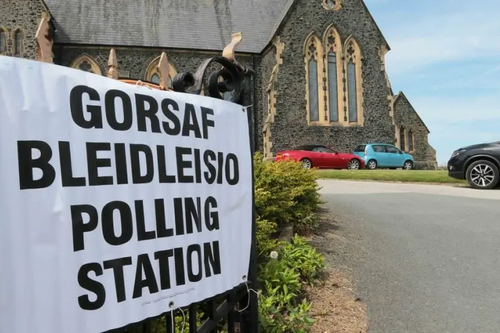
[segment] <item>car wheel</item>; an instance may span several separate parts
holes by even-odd
[[[372,159],[373,160],[369,160],[367,164],[367,168],[373,170],[377,168],[377,164],[376,160]]]
[[[312,161],[310,159],[306,158],[305,158],[301,160],[302,166],[303,168],[307,169],[311,169],[312,167]]]
[[[489,161],[485,160],[480,160],[472,163],[467,169],[466,174],[466,178],[469,184],[472,188],[479,189],[491,189],[495,187],[499,182],[500,176],[498,167],[493,163]]]
[[[407,170],[411,170],[413,167],[413,162],[409,160],[405,161],[405,162],[403,166],[403,169]]]
[[[347,169],[352,170],[358,170],[360,166],[360,164],[359,160],[355,159],[351,159],[353,160],[350,160],[347,166]]]

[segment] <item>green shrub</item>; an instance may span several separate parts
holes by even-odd
[[[309,231],[315,228],[317,223],[316,211],[321,203],[320,196],[318,192],[319,186],[317,182],[317,175],[314,171],[302,168],[300,164],[294,161],[264,162],[262,154],[258,153],[254,157],[255,185],[255,202],[257,215],[260,219],[275,222],[279,229],[286,225],[293,224],[295,231],[300,233]]]
[[[259,300],[259,321],[260,331],[264,333],[296,333],[309,332],[314,320],[308,316],[311,305],[304,297],[304,288],[306,284],[312,283],[319,275],[324,266],[324,257],[320,254],[301,237],[295,236],[291,243],[281,242],[276,241],[276,235],[284,226],[293,225],[295,232],[305,233],[314,229],[317,225],[318,220],[316,212],[321,204],[317,179],[317,175],[314,171],[302,168],[300,164],[294,161],[270,162],[264,162],[262,154],[258,153],[254,156],[255,188],[255,202],[257,217],[257,247],[259,258],[259,267],[258,276],[260,293]],[[271,252],[277,249],[277,258],[271,259]]]
[[[308,328],[315,322],[308,315],[311,304],[302,298],[302,293],[303,283],[300,278],[300,273],[287,262],[283,260],[270,260],[261,270],[260,278],[264,290],[259,298],[259,319],[260,331],[264,333],[299,332],[308,332]]]
[[[319,253],[300,236],[295,236],[291,243],[283,243],[275,258],[260,266],[259,280],[262,292],[259,301],[260,330],[265,333],[292,332],[308,332],[314,321],[308,315],[311,304],[303,296],[305,285],[318,278],[321,271],[325,266],[323,256]]]
[[[282,260],[270,260],[263,268],[259,277],[266,295],[275,296],[277,303],[276,305],[280,307],[285,307],[287,304],[292,303],[295,298],[299,296],[302,286],[302,282],[300,279],[300,272],[290,265]]]
[[[292,240],[292,242],[285,244],[281,251],[282,261],[286,263],[291,267],[294,267],[300,274],[301,279],[307,283],[311,283],[320,276],[321,271],[325,268],[324,256],[318,252],[314,247],[307,243],[305,239],[296,235]]]
[[[277,241],[275,237],[273,237],[277,231],[277,224],[266,220],[257,219],[256,224],[256,233],[257,249],[259,261],[266,260],[271,251],[275,249],[277,245]]]
[[[309,311],[312,304],[303,299],[297,306],[289,305],[285,308],[280,308],[275,305],[277,304],[276,297],[272,295],[270,296],[263,296],[259,298],[259,331],[265,333],[305,333],[310,331],[310,327],[314,324],[314,320],[309,315]]]

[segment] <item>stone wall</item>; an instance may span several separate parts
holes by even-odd
[[[7,50],[4,55],[12,56],[14,52],[14,32],[19,28],[23,34],[23,49],[22,58],[37,59],[37,54],[35,36],[37,29],[42,17],[42,13],[48,12],[47,11],[41,0],[26,0],[22,1],[16,0],[0,0],[0,28],[7,30]]]
[[[413,156],[415,161],[415,169],[435,169],[437,166],[436,155],[436,151],[428,142],[428,135],[429,133],[427,128],[404,94],[400,93],[395,99],[394,104],[394,118],[397,127],[404,126],[407,130],[411,129],[414,134],[414,151],[410,152]],[[399,142],[399,135],[397,139]]]
[[[383,37],[379,32],[360,0],[343,0],[341,10],[324,10],[321,0],[298,0],[291,10],[281,27],[277,32],[285,46],[283,54],[283,63],[280,67],[276,88],[277,96],[277,112],[275,121],[271,128],[271,133],[273,145],[273,153],[279,150],[292,148],[302,144],[322,144],[330,146],[342,151],[352,152],[356,145],[366,142],[382,142],[393,143],[395,134],[389,110],[388,90],[385,74],[382,70],[382,61],[379,55],[379,48],[384,44]],[[307,126],[305,92],[306,84],[303,47],[306,38],[311,32],[315,32],[320,37],[330,24],[335,24],[343,43],[350,36],[354,37],[359,45],[364,59],[362,65],[362,77],[364,96],[364,126],[343,127],[339,126]]]

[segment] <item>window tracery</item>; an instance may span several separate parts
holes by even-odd
[[[337,29],[332,25],[325,30],[322,42],[313,32],[306,38],[304,46],[305,76],[306,82],[307,122],[312,125],[330,125],[353,126],[363,125],[364,120],[363,113],[362,68],[362,58],[359,46],[352,36],[343,44]]]
[[[331,123],[337,123],[340,119],[340,115],[339,111],[342,105],[340,96],[340,92],[342,89],[342,52],[340,36],[334,26],[330,26],[326,31],[324,37],[325,52],[326,78],[324,81],[324,89],[327,93],[325,97],[327,102],[325,106],[327,110],[327,120]]]
[[[75,59],[71,65],[72,68],[79,69],[83,71],[88,72],[99,75],[102,75],[102,72],[99,66],[95,60],[91,57],[87,55],[83,55]]]
[[[322,85],[323,65],[321,57],[323,53],[321,42],[315,34],[311,34],[306,40],[304,54],[305,52],[306,76],[307,85],[306,94],[307,106],[308,122],[320,122],[320,111],[323,111],[320,104],[323,100],[323,89],[319,89]]]
[[[361,54],[359,46],[354,38],[350,37],[346,42],[344,48],[345,51],[344,56],[344,62],[346,77],[346,82],[347,118],[348,123],[352,123],[363,124],[363,115],[362,86],[361,63]]]

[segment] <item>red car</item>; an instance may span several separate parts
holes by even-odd
[[[292,150],[280,151],[276,154],[275,161],[278,161],[288,159],[292,159],[298,162],[301,162],[304,168],[338,169],[349,169],[353,170],[365,168],[364,161],[358,156],[353,154],[337,152],[325,146],[317,145],[304,145]]]

